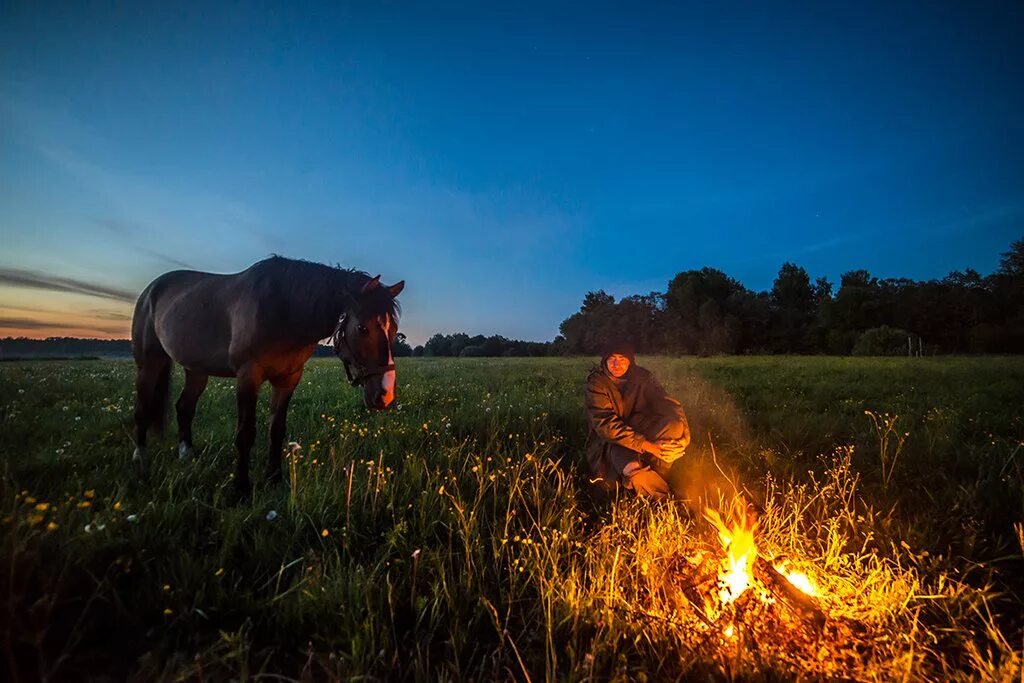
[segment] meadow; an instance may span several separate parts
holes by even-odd
[[[7,680],[71,680],[93,675],[142,680],[509,679],[620,680],[841,678],[863,680],[1021,680],[1024,646],[1024,358],[922,358],[735,357],[731,358],[640,358],[687,410],[695,438],[679,468],[693,482],[714,463],[750,491],[761,507],[758,551],[790,562],[811,578],[829,621],[812,629],[768,602],[749,599],[724,608],[695,576],[723,551],[711,525],[687,506],[594,495],[582,467],[586,433],[581,390],[592,359],[399,359],[398,406],[383,414],[368,414],[335,360],[311,361],[290,406],[288,488],[258,484],[251,504],[232,504],[234,395],[231,381],[212,379],[195,421],[197,460],[177,460],[174,421],[154,444],[151,476],[142,481],[130,465],[133,364],[123,361],[0,363],[0,636]],[[266,391],[253,472],[258,476],[266,459]]]

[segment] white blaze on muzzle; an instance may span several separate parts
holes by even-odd
[[[385,402],[388,404],[393,400],[395,391],[396,381],[396,371],[393,369],[385,372],[382,377],[381,384],[384,394]],[[389,334],[389,330],[391,322],[390,316],[386,314],[383,326],[385,337],[388,341],[388,351],[387,366],[394,366],[393,354]]]

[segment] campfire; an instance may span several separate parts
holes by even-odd
[[[823,476],[808,485],[764,479],[757,497],[767,504],[754,515],[741,485],[709,485],[713,476],[695,477],[684,505],[649,505],[642,501],[623,501],[586,547],[583,565],[559,582],[576,601],[583,595],[595,609],[595,624],[623,644],[607,662],[619,663],[632,643],[653,642],[665,655],[656,669],[658,679],[823,679],[836,680],[949,679],[948,673],[962,664],[952,657],[970,657],[977,671],[1006,670],[1017,674],[992,680],[1018,680],[1020,659],[978,649],[974,645],[986,632],[986,594],[944,573],[937,583],[926,583],[907,555],[909,548],[887,547],[864,521],[876,514],[857,494],[858,479],[849,466],[852,449],[837,450]]]
[[[690,535],[678,552],[641,561],[640,571],[648,577],[653,593],[637,593],[638,604],[646,605],[643,614],[680,627],[676,632],[685,650],[705,657],[710,651],[720,667],[719,672],[731,676],[757,671],[761,662],[771,661],[776,672],[827,677],[853,677],[874,645],[863,624],[851,618],[847,597],[832,599],[823,587],[825,576],[817,575],[815,565],[806,559],[774,552],[773,543],[761,534],[759,520],[741,495],[717,503],[702,503],[703,519],[717,533]],[[671,534],[677,522],[647,526],[653,547],[665,547],[672,543]]]
[[[705,509],[704,516],[715,528],[725,554],[718,571],[718,596],[723,606],[733,603],[750,591],[763,602],[781,601],[818,629],[825,623],[825,616],[815,599],[818,591],[806,573],[787,569],[785,560],[772,561],[759,554],[755,536],[759,524],[742,497],[736,496],[727,507],[725,518],[719,511],[709,507]],[[728,625],[726,636],[732,627]]]

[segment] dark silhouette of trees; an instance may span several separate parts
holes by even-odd
[[[915,349],[930,353],[1024,353],[1024,239],[1013,242],[996,272],[986,278],[972,270],[953,272],[941,280],[917,281],[903,278],[879,279],[862,269],[843,273],[837,290],[824,276],[813,280],[804,268],[789,262],[783,264],[769,292],[753,292],[723,272],[712,268],[680,272],[669,282],[666,293],[627,297],[618,300],[603,291],[588,292],[579,311],[565,319],[551,348],[551,353],[595,355],[610,338],[630,338],[641,352],[680,354],[784,353],[849,353],[906,352],[909,336]]]
[[[413,349],[412,356],[454,357],[539,356],[547,355],[552,344],[548,343],[511,340],[499,335],[486,336],[478,335],[471,337],[465,333],[443,334],[439,333],[434,335],[421,347]]]
[[[651,353],[663,348],[664,329],[661,325],[661,314],[664,308],[663,297],[656,293],[625,297],[618,302],[610,295],[602,291],[587,293],[580,311],[572,315],[561,324],[559,337],[553,345],[557,354],[598,354],[609,339],[627,339],[632,341],[641,353]]]
[[[1012,243],[1009,251],[1003,254],[999,270],[991,278],[991,287],[996,308],[1003,313],[1003,343],[1018,352],[1024,349],[1024,238]]]
[[[719,270],[706,267],[700,270],[692,270],[677,274],[669,283],[666,298],[668,337],[672,346],[683,353],[700,354],[735,353],[741,349],[743,338],[743,320],[738,314],[749,301],[745,301],[748,292],[740,283]]]
[[[770,327],[770,349],[775,352],[785,352],[790,351],[805,352],[815,349],[815,341],[812,331],[819,298],[805,269],[788,262],[782,266],[769,294],[772,312]]]
[[[392,353],[394,357],[408,357],[413,355],[413,348],[409,345],[405,334],[401,332],[398,332],[392,345]]]
[[[132,354],[130,341],[126,339],[114,340],[87,339],[64,337],[52,337],[45,339],[9,338],[0,339],[0,360],[27,358],[108,358],[112,359],[131,358]]]

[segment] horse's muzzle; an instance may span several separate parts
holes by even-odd
[[[390,408],[394,401],[394,394],[389,392],[381,391],[376,392],[372,397],[369,392],[364,392],[364,402],[367,408],[371,410],[384,410]]]

